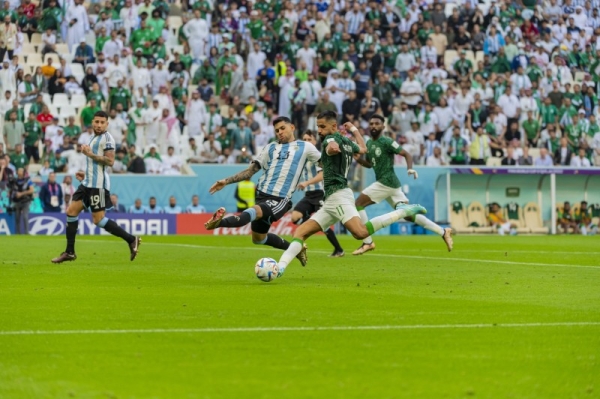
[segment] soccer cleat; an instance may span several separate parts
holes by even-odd
[[[372,243],[364,243],[356,250],[352,253],[353,255],[358,256],[356,255],[361,255],[367,252],[372,251],[375,249],[375,245],[374,242],[370,242]]]
[[[334,258],[342,257],[346,254],[345,253],[344,251],[340,251],[334,250],[334,252],[330,255],[327,257]]]
[[[142,241],[141,237],[135,237],[135,240],[131,243],[129,244],[130,252],[130,260],[133,261],[136,257],[138,253],[139,249],[139,245],[140,246]]]
[[[62,263],[66,261],[73,261],[77,259],[77,257],[75,253],[71,253],[63,252],[60,256],[55,258],[51,260],[51,262],[57,264]]]
[[[221,207],[215,212],[209,221],[205,223],[205,227],[207,230],[211,230],[215,229],[219,227],[220,223],[224,216],[226,211],[224,207]]]
[[[414,216],[420,214],[426,214],[427,212],[426,208],[422,207],[421,205],[415,204],[404,204],[399,206],[397,209],[400,210],[405,210],[406,212],[406,216],[404,217],[409,217]]]
[[[446,244],[448,249],[448,252],[451,252],[453,248],[452,229],[450,228],[445,228],[444,231],[444,235],[443,233],[442,238]]]
[[[307,262],[307,246],[308,245],[304,244],[302,250],[298,254],[296,257],[300,262],[303,267],[306,266]]]

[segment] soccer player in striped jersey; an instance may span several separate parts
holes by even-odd
[[[240,227],[251,223],[252,237],[253,243],[259,245],[268,245],[285,251],[290,245],[285,239],[269,232],[271,224],[279,219],[289,211],[292,205],[291,197],[297,186],[307,162],[318,162],[321,154],[312,143],[295,140],[295,127],[287,117],[278,117],[273,122],[274,129],[277,141],[267,145],[247,169],[233,176],[217,181],[209,190],[210,194],[217,192],[227,185],[248,179],[262,169],[264,172],[260,178],[257,187],[256,205],[235,216],[224,218],[226,210],[222,207],[217,210],[209,221],[205,225],[206,229],[211,230],[221,227],[227,228],[234,227]],[[302,264],[306,265],[306,248],[302,248],[296,255]]]
[[[75,252],[75,239],[78,228],[78,215],[86,208],[91,211],[94,224],[112,234],[127,241],[130,252],[130,260],[133,261],[137,255],[141,239],[126,232],[112,220],[105,217],[105,210],[113,207],[110,197],[110,182],[107,167],[113,166],[115,154],[115,142],[112,136],[107,132],[108,122],[108,114],[103,111],[99,111],[94,114],[92,125],[94,134],[88,145],[82,145],[82,152],[86,157],[86,170],[77,172],[75,177],[82,182],[73,195],[72,200],[67,210],[67,224],[66,233],[67,243],[66,250],[57,257],[52,259],[52,263],[61,263],[67,261],[73,261],[77,259]]]
[[[356,205],[362,221],[366,223],[368,218],[365,207],[385,200],[395,209],[410,202],[401,189],[401,184],[394,170],[394,158],[397,153],[406,159],[408,175],[418,179],[418,173],[412,169],[412,157],[400,145],[390,138],[383,135],[384,127],[384,117],[375,113],[369,120],[369,126],[372,139],[367,144],[367,150],[366,159],[355,157],[358,163],[367,168],[373,168],[377,181],[365,189],[356,200]],[[448,228],[444,229],[423,215],[406,217],[405,220],[415,223],[441,236],[447,246],[448,251],[452,251],[453,243],[451,235],[452,230]],[[361,255],[376,248],[371,236],[363,239],[363,243],[352,255]]]
[[[304,198],[297,203],[292,212],[292,223],[300,224],[309,219],[311,215],[319,210],[323,204],[324,197],[323,184],[323,173],[321,168],[316,163],[308,162],[303,172],[303,181],[298,184],[298,189],[306,191]],[[330,257],[340,257],[344,256],[344,252],[337,239],[334,230],[329,227],[325,232],[326,237],[333,246],[334,250]],[[316,135],[312,130],[307,130],[303,135],[302,139],[306,142],[309,142],[316,147],[317,143]]]
[[[411,205],[403,204],[390,213],[374,218],[363,224],[356,208],[352,190],[348,186],[347,175],[354,153],[365,154],[367,150],[363,137],[357,128],[350,121],[344,124],[345,129],[353,133],[356,143],[338,132],[337,115],[334,111],[325,111],[317,116],[317,126],[319,135],[322,140],[322,154],[321,161],[323,169],[325,200],[323,205],[309,220],[304,223],[295,231],[293,240],[278,262],[279,270],[278,278],[282,276],[286,268],[293,259],[304,247],[304,241],[317,232],[328,228],[333,224],[339,221],[349,230],[355,239],[363,239],[403,218],[427,212],[424,208],[418,205]]]

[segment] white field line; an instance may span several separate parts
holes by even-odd
[[[306,326],[288,327],[252,327],[208,328],[170,328],[148,329],[115,329],[85,330],[31,330],[9,331],[0,331],[0,336],[33,335],[84,335],[129,334],[160,334],[183,333],[225,333],[280,332],[293,332],[346,331],[413,330],[446,329],[474,329],[497,328],[527,328],[550,327],[577,327],[600,326],[600,322],[550,322],[546,323],[516,323],[480,324],[448,324],[428,325],[424,324],[410,325],[352,326],[318,326],[310,327]]]
[[[595,269],[600,270],[600,266],[593,266],[566,264],[556,264],[542,263],[522,262],[464,258],[458,258],[451,255],[444,257],[421,256],[411,255],[388,254],[376,253],[371,252],[364,257],[385,257],[405,259],[414,259],[437,260],[447,262],[451,261],[470,262],[477,262],[498,264],[517,265],[551,267],[580,268]],[[202,249],[217,250],[229,249],[234,250],[266,251],[264,247],[249,244],[247,247],[230,247],[195,245],[191,244],[165,243],[151,242],[144,241],[143,245],[167,246]],[[122,244],[120,241],[86,240],[78,240],[81,242],[110,242]],[[310,242],[309,244],[309,253],[331,254],[327,251],[310,250]]]

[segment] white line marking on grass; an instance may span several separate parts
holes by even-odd
[[[492,263],[496,264],[517,265],[533,266],[552,267],[581,268],[600,270],[600,266],[575,265],[569,264],[561,264],[539,263],[494,260],[465,258],[458,258],[451,255],[447,257],[422,256],[412,255],[389,254],[375,253],[371,252],[365,257],[387,257],[405,259],[416,259],[448,261],[475,262]],[[264,247],[257,246],[239,247],[208,246],[188,244],[150,242],[144,241],[144,245],[167,246],[202,249],[217,250],[230,249],[235,250],[265,251]],[[90,240],[78,240],[85,242],[110,242],[122,244],[118,241]],[[311,250],[309,246],[309,253],[331,254],[327,251]]]
[[[306,326],[288,327],[253,327],[197,328],[135,329],[126,329],[76,330],[32,330],[10,331],[0,331],[0,336],[31,335],[90,335],[113,334],[158,334],[181,333],[225,333],[229,332],[234,333],[243,332],[294,332],[311,331],[315,332],[322,331],[357,331],[380,330],[416,330],[439,329],[472,329],[495,328],[525,328],[548,327],[571,327],[600,326],[600,322],[551,322],[545,323],[509,323],[487,324],[450,324],[428,325],[424,324],[414,325],[391,325],[369,326],[320,326],[310,327]]]

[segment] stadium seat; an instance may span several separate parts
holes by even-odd
[[[444,64],[445,68],[447,71],[451,71],[455,60],[458,58],[458,54],[456,50],[446,50],[444,53]]]
[[[169,16],[167,19],[168,25],[170,29],[175,31],[176,32],[183,24],[181,16]]]
[[[54,116],[58,116],[59,115],[58,108],[51,103],[46,104],[48,105],[49,110],[50,114]]]
[[[85,73],[82,64],[76,63],[72,63],[69,65],[71,68],[72,74],[76,79],[79,82],[81,82],[85,76]]]
[[[200,66],[196,64],[192,64],[190,70],[190,79],[193,80],[194,75],[197,70],[199,67]]]
[[[23,55],[37,53],[37,49],[35,44],[30,43],[26,41],[26,42],[23,43]]]
[[[484,52],[482,51],[477,51],[475,54],[475,60],[477,64],[480,61],[484,61]]]
[[[60,106],[59,115],[63,118],[67,118],[70,116],[76,116],[77,112],[75,108],[71,105],[66,104]]]
[[[86,106],[87,102],[86,96],[83,94],[75,94],[71,96],[70,105],[76,108],[82,108]]]
[[[451,216],[449,217],[451,226],[456,233],[472,233],[474,232],[473,228],[468,226],[466,215],[462,203],[459,201],[454,201],[449,211]]]
[[[523,217],[522,210],[518,204],[514,202],[511,202],[506,205],[503,210],[505,219],[510,222],[517,226],[517,231],[519,234],[528,233],[531,231],[525,226]]]
[[[172,46],[171,51],[172,55],[173,54],[176,52],[181,55],[182,53],[183,55],[183,46],[181,45],[174,45],[176,46]]]
[[[490,233],[494,232],[494,228],[490,226],[486,217],[486,209],[480,202],[474,201],[468,206],[467,211],[467,219],[470,227],[472,226],[474,232],[479,233]],[[476,223],[477,227],[474,227]]]
[[[584,72],[576,72],[574,78],[574,82],[577,83],[581,83],[584,81],[586,73]]]
[[[549,228],[544,226],[541,217],[541,213],[538,204],[533,202],[530,202],[525,205],[523,210],[523,214],[525,225],[532,233],[541,234],[549,234]]]
[[[31,43],[34,44],[42,44],[42,35],[39,33],[33,33],[31,40]]]
[[[32,105],[32,103],[28,103],[24,104],[24,114],[25,118],[27,118],[30,112]]]
[[[28,65],[35,64],[43,64],[43,60],[41,54],[37,53],[29,53],[24,55],[27,57],[26,63],[27,62]]]
[[[494,167],[498,167],[502,165],[501,164],[502,158],[496,157],[489,157],[486,162],[486,166]]]
[[[69,54],[69,50],[68,45],[64,43],[59,43],[61,44],[56,44],[56,50],[61,56],[61,57],[65,55],[65,54]]]
[[[540,149],[538,148],[529,148],[529,155],[534,159],[538,158],[540,155]]]
[[[477,65],[477,63],[473,51],[469,50],[467,50],[466,53],[466,59],[470,61],[472,61],[471,62],[473,66],[473,70],[476,71],[478,70]]]
[[[42,168],[42,164],[30,163],[27,168],[27,170],[30,176],[34,176],[38,174],[38,173]]]
[[[67,94],[63,93],[58,93],[54,95],[52,99],[52,103],[55,107],[59,108],[66,105],[70,105],[69,99]]]
[[[50,106],[52,102],[52,100],[49,94],[47,93],[42,93],[44,105],[45,104],[49,106]]]

